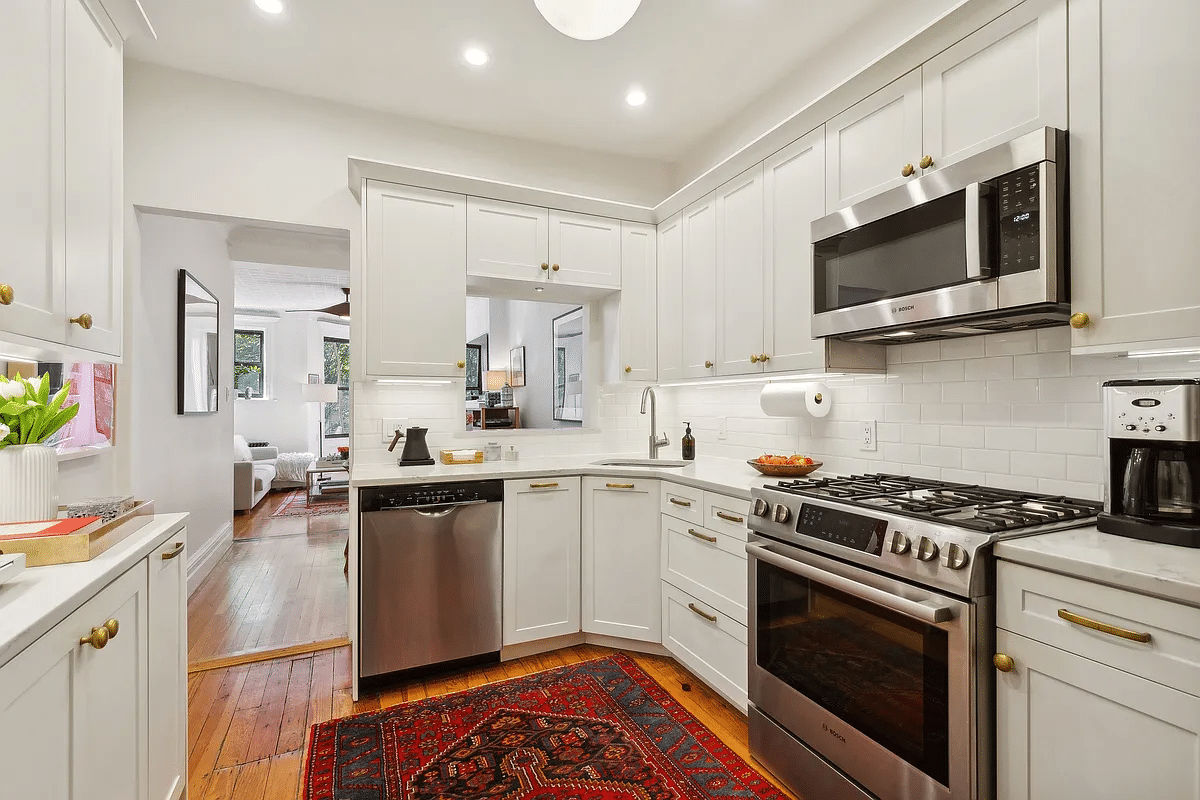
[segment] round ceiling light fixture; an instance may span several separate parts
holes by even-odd
[[[283,4],[281,0],[255,0],[255,3],[259,9],[266,13],[273,14],[280,14],[284,9]]]
[[[644,105],[647,100],[647,96],[644,90],[634,87],[629,90],[626,97],[627,104],[631,106],[636,107]]]
[[[482,66],[487,64],[490,59],[489,54],[483,49],[476,47],[470,47],[464,51],[464,59],[470,64],[474,66]]]
[[[558,31],[574,39],[588,41],[602,39],[614,34],[628,22],[639,8],[642,0],[534,0],[535,5],[544,18]]]

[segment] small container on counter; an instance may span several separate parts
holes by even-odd
[[[510,445],[508,449],[504,451],[503,455],[504,461],[517,461],[519,458],[519,453],[515,446]]]
[[[487,462],[501,461],[501,445],[497,442],[487,442],[483,448],[484,454],[484,460]]]
[[[690,461],[695,459],[695,447],[696,443],[690,426],[690,422],[685,422],[686,429],[685,434],[682,439],[682,459]]]

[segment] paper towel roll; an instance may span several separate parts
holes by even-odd
[[[809,415],[816,417],[826,417],[831,407],[831,396],[827,387],[820,383],[774,383],[765,385],[760,395],[760,407],[767,416],[798,417]]]

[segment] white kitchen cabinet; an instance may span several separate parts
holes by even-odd
[[[663,645],[678,661],[745,713],[747,709],[748,669],[748,628],[726,614],[664,581],[662,588]]]
[[[1012,671],[997,674],[997,796],[1009,800],[1036,800],[1073,797],[1113,800],[1149,796],[1161,800],[1200,800],[1200,697],[1181,691],[1000,628],[997,633],[997,651],[1013,659]]]
[[[503,645],[507,646],[579,632],[581,628],[580,542],[581,498],[580,477],[508,480],[504,486],[503,606]]]
[[[852,106],[826,123],[827,209],[831,212],[904,183],[917,174],[922,142],[922,79],[919,67]]]
[[[658,362],[659,380],[664,381],[679,380],[683,374],[683,229],[682,214],[677,214],[659,224],[657,228],[658,246],[657,310]]]
[[[715,280],[716,375],[739,375],[763,372],[764,328],[762,323],[764,302],[763,219],[764,214],[763,165],[759,164],[723,185],[715,194],[716,246]]]
[[[582,627],[584,632],[657,643],[661,643],[661,606],[659,556],[659,486],[657,481],[625,478],[589,478],[583,478],[582,539]]]
[[[1195,88],[1200,84],[1200,4],[1185,1],[1155,4],[1152,14],[1137,0],[1071,0],[1069,21],[1070,61],[1071,284],[1073,312],[1087,314],[1088,324],[1071,332],[1075,351],[1123,351],[1200,345],[1200,286],[1195,267],[1195,254],[1200,248],[1200,226],[1196,226],[1195,131],[1200,128],[1200,105],[1194,101]]]
[[[622,225],[619,220],[557,210],[549,210],[548,248],[550,269],[546,274],[549,281],[556,284],[611,289],[616,290],[622,288]]]
[[[461,195],[373,181],[368,181],[363,194],[365,241],[362,284],[365,296],[354,300],[364,308],[362,328],[366,378],[405,376],[430,377],[458,377],[464,375],[466,270],[466,198]]]
[[[467,202],[466,246],[467,274],[473,277],[506,279],[528,281],[544,281],[549,270],[549,211],[545,208],[473,197],[468,197]]]
[[[186,784],[187,766],[187,601],[186,578],[187,574],[186,535],[182,530],[149,555],[149,669],[148,688],[149,718],[149,800],[179,800]]]
[[[927,155],[934,161],[929,170],[945,166],[1043,126],[1067,129],[1067,0],[1028,0],[926,62],[922,67],[923,142],[921,151],[907,156],[911,159]]]
[[[745,539],[725,535],[713,530],[690,524],[665,513],[661,517],[662,546],[661,557],[661,580],[678,588],[727,615],[744,627],[747,623],[747,593],[748,575]]]
[[[624,380],[654,382],[658,375],[657,236],[655,226],[641,223],[621,222],[621,287],[619,323],[619,350],[620,378]]]
[[[717,250],[716,198],[714,192],[682,211],[682,262],[680,296],[681,342],[680,378],[708,377],[715,374],[716,344],[715,310],[716,306]]]

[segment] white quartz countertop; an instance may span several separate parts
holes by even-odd
[[[26,568],[20,575],[0,586],[0,667],[68,616],[112,581],[145,557],[184,527],[188,518],[187,514],[155,515],[152,521],[123,540],[89,561],[70,564]]]
[[[994,552],[998,558],[1194,606],[1200,607],[1200,549],[1146,542],[1101,532],[1093,526],[1006,541],[996,544]]]
[[[650,467],[617,467],[596,465],[591,462],[621,458],[643,458],[645,456],[579,455],[545,457],[457,466],[443,465],[401,467],[393,464],[356,465],[351,468],[351,487],[378,486],[428,482],[499,479],[520,479],[540,477],[595,476],[633,477],[661,479],[748,500],[752,488],[778,482],[779,478],[765,478],[742,460],[711,457],[700,457],[690,465],[682,468]]]

